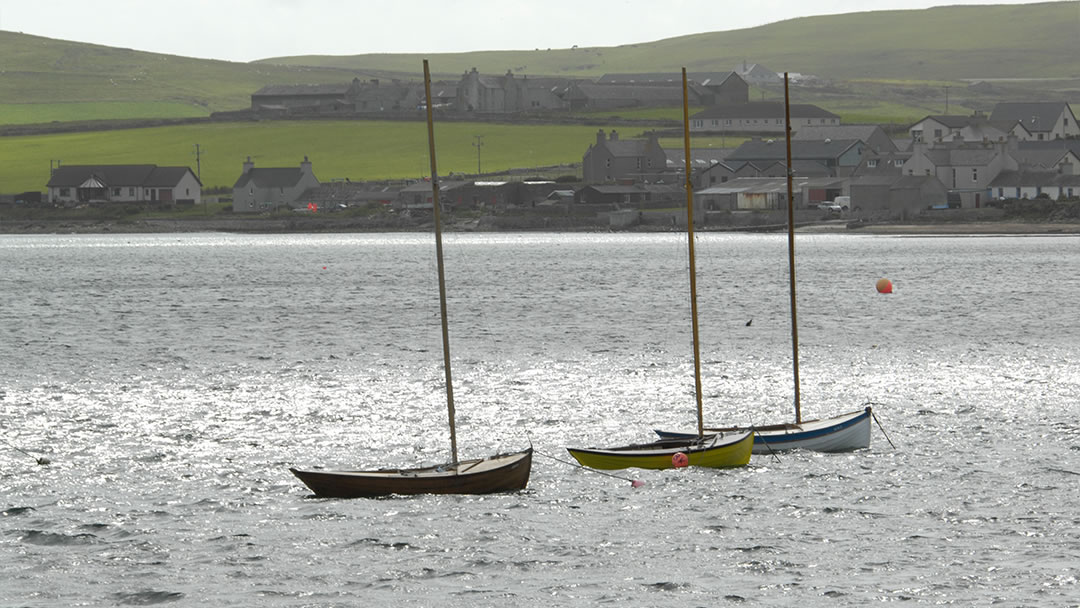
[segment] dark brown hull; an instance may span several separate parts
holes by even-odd
[[[449,465],[412,469],[403,469],[368,471],[307,471],[290,469],[317,497],[334,498],[357,498],[393,495],[440,494],[486,494],[522,490],[527,485],[531,470],[532,447],[521,452],[493,456],[489,458],[458,462],[457,466]]]

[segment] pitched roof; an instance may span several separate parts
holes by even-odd
[[[269,85],[263,87],[254,93],[253,96],[309,96],[346,95],[351,87],[351,83],[346,83],[342,84],[327,84]]]
[[[1000,172],[988,186],[993,187],[1019,187],[1039,185],[1044,186],[1080,186],[1080,174],[1065,174],[1054,172],[1014,171],[1010,170]]]
[[[839,158],[850,148],[859,144],[861,140],[833,140],[791,141],[792,161],[805,160]],[[786,160],[786,145],[778,140],[767,140],[753,139],[745,142],[727,157],[728,161],[765,159],[774,160]]]
[[[49,187],[81,187],[92,179],[98,183],[86,187],[130,187],[134,186],[157,187],[173,187],[191,170],[187,167],[160,167],[150,164],[143,165],[67,165],[57,168],[53,173],[47,185]]]
[[[233,188],[242,188],[250,183],[259,188],[279,188],[296,186],[301,180],[303,174],[299,166],[290,168],[253,168],[242,174],[234,185]]]
[[[596,84],[631,84],[639,86],[646,85],[651,86],[658,85],[681,86],[682,80],[681,72],[655,72],[653,73],[619,73],[605,74],[596,80]],[[706,86],[715,86],[725,81],[735,73],[734,72],[687,72],[687,80]]]
[[[727,118],[731,119],[762,118],[776,118],[785,116],[785,106],[783,102],[751,102],[739,104],[721,104],[710,107],[691,116],[696,119]],[[839,119],[840,117],[817,106],[809,104],[790,104],[790,112],[793,117],[804,118],[828,118]]]
[[[1067,103],[1063,102],[1001,102],[996,105],[990,117],[990,121],[998,121],[1019,122],[1031,132],[1045,132],[1053,129],[1058,118],[1064,113],[1071,112]]]

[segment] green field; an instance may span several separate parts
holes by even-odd
[[[256,123],[216,123],[137,129],[0,138],[0,192],[7,193],[46,189],[51,161],[61,161],[64,165],[89,164],[155,164],[161,166],[188,166],[196,170],[195,144],[201,148],[201,174],[204,187],[231,186],[238,179],[244,159],[251,155],[257,167],[297,167],[305,155],[312,161],[314,173],[321,181],[348,178],[354,181],[365,180],[418,178],[429,174],[426,124],[422,122],[392,122],[272,121]],[[594,141],[599,126],[543,126],[465,123],[435,123],[439,173],[445,176],[452,172],[477,173],[476,135],[481,135],[480,163],[483,173],[567,164],[580,164],[583,154]],[[581,172],[578,167],[546,172],[550,177]],[[638,137],[642,132],[617,128],[624,137]]]

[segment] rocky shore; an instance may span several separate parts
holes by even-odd
[[[431,229],[431,222],[383,221],[369,221],[353,218],[244,218],[212,217],[193,219],[79,220],[0,220],[0,234],[109,234],[221,232],[238,233],[302,233],[423,231]],[[798,226],[798,233],[926,235],[963,235],[1080,234],[1080,223],[1002,220],[973,222],[853,223],[842,221],[827,221]],[[447,222],[446,231],[503,232],[551,231],[556,232],[610,232],[610,228],[600,224],[525,223],[480,221]],[[636,226],[628,232],[671,231],[671,227]],[[713,226],[703,231],[726,231],[739,229]],[[775,230],[751,229],[758,232],[783,231],[779,225]]]

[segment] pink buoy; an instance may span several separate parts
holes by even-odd
[[[890,280],[885,278],[882,278],[877,281],[876,286],[877,292],[884,294],[891,294],[893,290],[893,286]]]
[[[689,460],[687,454],[680,452],[678,452],[672,455],[672,463],[675,468],[680,468],[688,466]]]

